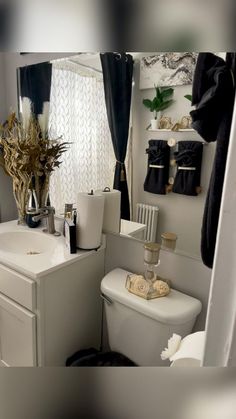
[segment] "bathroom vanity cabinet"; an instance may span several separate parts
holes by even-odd
[[[91,347],[99,348],[101,335],[101,313],[100,284],[104,274],[104,260],[105,244],[97,251],[82,251],[74,255],[67,255],[63,242],[64,238],[60,238],[57,244],[57,253],[51,252],[50,268],[46,269],[45,255],[34,255],[28,256],[27,263],[32,265],[32,269],[26,270],[26,262],[19,263],[15,254],[15,263],[9,264],[10,254],[0,252],[0,366],[64,366],[67,358],[80,349]],[[39,270],[40,258],[41,257],[41,271]],[[1,225],[0,227],[0,240],[1,238]],[[26,257],[21,255],[22,260]]]
[[[0,264],[0,352],[0,366],[37,366],[36,324],[36,282],[13,271]]]

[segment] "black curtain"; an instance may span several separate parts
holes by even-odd
[[[20,68],[20,97],[27,97],[31,100],[33,107],[33,111],[35,115],[41,114],[43,109],[43,102],[50,102],[51,80],[52,70],[52,66],[49,62],[45,62]]]
[[[105,53],[100,55],[102,65],[104,84],[105,97],[108,120],[116,159],[116,164],[113,188],[121,191],[121,218],[128,220],[130,220],[130,210],[128,190],[125,165],[124,163],[126,154],[129,130],[129,125],[132,87],[133,65],[133,60],[132,56],[128,54]]]
[[[231,125],[234,104],[235,92],[236,70],[236,53],[227,53],[226,57],[226,61],[212,53],[200,53],[198,59],[194,77],[193,87],[192,104],[196,106],[195,110],[191,111],[192,121],[193,128],[208,142],[217,141],[216,150],[209,187],[206,200],[203,218],[202,228],[201,249],[202,258],[205,265],[212,269],[214,258],[215,248],[223,187]]]

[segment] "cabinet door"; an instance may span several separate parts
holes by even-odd
[[[1,294],[0,295],[0,366],[36,366],[36,316],[32,313]]]

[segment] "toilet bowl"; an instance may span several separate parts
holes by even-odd
[[[111,350],[121,353],[140,366],[159,366],[170,365],[169,361],[162,361],[160,355],[168,340],[174,333],[179,334],[182,338],[189,334],[192,330],[197,317],[201,311],[202,305],[200,301],[187,295],[172,289],[168,296],[151,300],[146,300],[128,292],[125,286],[127,276],[130,272],[117,268],[106,275],[101,282],[101,291],[105,301],[105,314],[109,345]]]

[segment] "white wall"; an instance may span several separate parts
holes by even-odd
[[[208,303],[209,290],[211,277],[211,270],[205,267],[200,260],[186,256],[173,253],[162,250],[160,254],[160,259],[161,263],[158,269],[158,274],[163,277],[170,279],[173,288],[185,293],[198,299],[202,302],[203,306],[202,311],[198,318],[195,328],[197,330],[203,330],[205,326],[206,315]],[[144,273],[144,263],[143,261],[144,251],[142,242],[128,237],[111,234],[107,234],[107,245],[105,259],[105,272],[107,273],[118,267],[128,270],[135,273]]]
[[[200,256],[200,241],[202,217],[204,206],[212,165],[214,154],[215,144],[204,145],[203,153],[202,172],[201,179],[202,193],[196,197],[182,195],[171,193],[167,195],[159,195],[148,193],[143,190],[143,184],[146,176],[147,168],[147,156],[145,151],[148,146],[148,140],[153,139],[160,139],[167,140],[173,136],[177,141],[182,139],[197,140],[202,139],[196,132],[182,133],[159,132],[159,133],[146,131],[152,115],[149,110],[145,108],[142,102],[144,98],[154,98],[155,89],[139,90],[139,61],[136,57],[134,69],[135,86],[133,92],[133,180],[133,191],[134,209],[137,202],[147,203],[153,205],[157,205],[160,209],[160,215],[158,227],[158,241],[161,241],[160,236],[162,232],[169,231],[175,232],[178,235],[177,248],[191,255]],[[178,121],[183,115],[188,115],[191,108],[190,102],[184,98],[184,94],[191,94],[191,86],[175,86],[174,99],[175,103],[165,111],[165,115],[171,116],[173,121]]]

